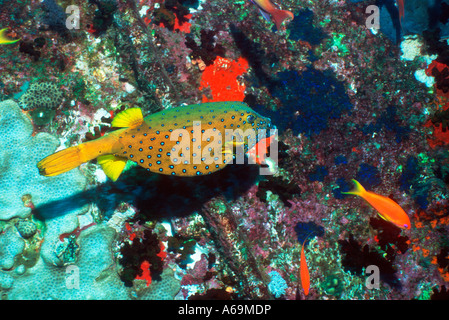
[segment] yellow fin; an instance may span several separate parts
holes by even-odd
[[[235,148],[244,144],[244,142],[240,142],[232,140],[233,141],[226,141],[222,147],[222,154],[225,155],[229,153],[231,153],[231,155],[234,151],[234,147]]]
[[[222,147],[222,156],[223,156],[225,161],[228,163],[233,160],[234,154],[234,148],[235,148],[244,144],[243,142],[238,142],[233,140],[231,141],[227,141]]]
[[[99,163],[102,167],[102,168],[105,173],[111,180],[115,182],[121,174],[126,164],[127,160],[126,158],[119,157],[112,155],[102,155],[104,156],[99,156],[97,159],[98,165]]]
[[[142,124],[144,120],[141,109],[139,108],[130,108],[119,113],[115,116],[111,124],[112,127],[136,127]]]
[[[352,181],[355,185],[354,189],[348,192],[340,192],[343,194],[349,194],[361,196],[361,195],[367,191],[365,189],[357,180],[353,179],[352,180]]]
[[[0,44],[12,44],[17,42],[21,40],[22,39],[10,39],[6,36],[6,32],[8,29],[9,28],[5,28],[0,30]]]
[[[378,214],[382,219],[386,221],[391,221],[385,217],[380,213],[378,211]]]

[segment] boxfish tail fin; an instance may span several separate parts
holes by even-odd
[[[101,155],[114,153],[115,140],[113,135],[105,135],[104,137],[64,149],[49,156],[40,161],[37,166],[41,175],[48,176],[55,176],[71,170],[79,166],[84,163],[94,159]]]
[[[362,196],[366,191],[365,189],[357,180],[353,179],[352,178],[352,182],[355,184],[354,189],[353,189],[348,192],[340,192],[343,194],[348,194]]]
[[[284,21],[288,19],[293,20],[294,16],[292,12],[285,10],[276,9],[270,12],[270,13],[278,30],[280,30],[281,26]]]

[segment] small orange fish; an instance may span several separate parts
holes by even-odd
[[[275,24],[277,28],[277,30],[280,30],[282,23],[286,20],[293,20],[294,16],[293,13],[287,10],[281,10],[276,7],[270,0],[250,0],[258,6],[263,17],[267,20],[269,20],[269,15],[273,19]]]
[[[0,30],[0,44],[12,44],[17,42],[21,40],[19,39],[12,40],[7,37],[6,32],[8,29],[9,28],[5,28]]]
[[[354,189],[348,192],[342,192],[342,194],[349,194],[356,195],[361,197],[365,200],[373,207],[378,211],[379,216],[385,220],[390,222],[400,228],[405,229],[410,229],[411,225],[410,219],[406,213],[396,202],[389,198],[375,193],[370,191],[366,191],[360,183],[354,179],[352,179],[355,185]]]
[[[272,135],[272,136],[261,140],[248,151],[247,154],[249,158],[255,161],[255,163],[260,165],[265,162],[265,157],[267,153],[268,149],[268,148],[274,140],[276,135]]]
[[[310,286],[310,277],[306,259],[304,251],[304,249],[307,238],[306,238],[303,243],[301,251],[300,260],[300,276],[301,282],[304,292],[305,295],[307,296],[309,292]]]

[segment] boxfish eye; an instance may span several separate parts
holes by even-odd
[[[253,123],[255,120],[255,116],[251,114],[247,116],[247,122],[249,123]]]

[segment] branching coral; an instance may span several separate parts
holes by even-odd
[[[300,245],[308,236],[323,235],[309,243],[306,252],[311,278],[311,299],[412,298],[417,290],[429,292],[437,285],[443,297],[447,290],[440,287],[448,276],[447,227],[449,219],[447,200],[448,161],[444,148],[428,149],[424,135],[434,129],[448,131],[448,112],[428,105],[432,91],[414,80],[414,68],[423,68],[424,56],[406,63],[397,57],[398,49],[364,26],[363,3],[318,0],[298,4],[291,0],[283,4],[297,14],[286,30],[274,32],[265,29],[253,5],[243,2],[180,0],[102,0],[78,1],[88,33],[73,31],[70,45],[63,29],[65,1],[47,0],[27,6],[17,3],[23,11],[0,9],[0,17],[22,40],[19,46],[4,46],[0,68],[5,76],[0,82],[1,95],[9,97],[18,92],[23,79],[57,79],[57,87],[68,93],[70,109],[60,108],[51,127],[36,129],[57,132],[64,144],[84,136],[93,140],[107,131],[103,117],[127,101],[130,107],[142,107],[144,114],[189,102],[243,100],[279,127],[279,169],[274,176],[259,177],[259,167],[248,165],[230,166],[214,175],[185,180],[142,173],[138,168],[128,169],[117,183],[108,182],[95,162],[58,177],[40,177],[35,167],[36,162],[55,150],[59,140],[43,133],[32,136],[33,127],[16,105],[0,108],[0,219],[0,244],[0,292],[4,298],[73,299],[173,298],[179,288],[179,278],[184,291],[176,298],[294,299],[298,281]],[[412,230],[401,231],[380,219],[360,215],[360,201],[339,201],[353,186],[351,179],[356,178],[369,190],[396,197],[413,220]],[[365,267],[375,263],[388,285],[380,290],[363,290]],[[435,92],[447,94],[448,68],[429,71],[436,81]],[[48,11],[43,20],[51,30],[30,29],[33,9]],[[79,271],[80,281],[78,290],[66,289],[67,266]],[[54,68],[56,50],[68,58],[67,68]],[[431,114],[434,128],[422,130],[421,121]],[[435,40],[433,46],[445,49],[446,43]],[[83,171],[92,185],[87,189]],[[438,149],[444,156],[433,158]],[[423,164],[421,154],[430,160]],[[404,290],[399,290],[399,276]]]
[[[279,298],[286,293],[285,292],[285,291],[288,287],[286,282],[282,277],[277,271],[271,271],[269,274],[271,280],[270,281],[268,285],[268,288],[270,291],[275,297],[275,298]]]

